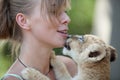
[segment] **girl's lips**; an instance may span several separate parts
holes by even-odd
[[[56,31],[59,33],[65,38],[67,38],[68,35],[67,30],[62,30],[64,31]]]

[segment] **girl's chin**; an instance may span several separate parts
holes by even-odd
[[[56,43],[55,41],[55,48],[59,48],[64,47],[65,41],[65,39],[59,39],[59,41],[58,39]]]
[[[64,44],[57,44],[55,48],[60,48],[64,47]]]

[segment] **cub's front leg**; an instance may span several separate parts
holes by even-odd
[[[72,78],[69,73],[64,63],[57,59],[54,52],[53,53],[51,56],[51,64],[55,73],[56,79],[59,80],[72,80]]]

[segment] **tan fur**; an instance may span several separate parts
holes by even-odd
[[[82,36],[76,35],[75,35],[71,36],[71,37],[67,39],[65,47],[63,50],[63,54],[66,55],[67,55],[73,58],[73,60],[77,63],[78,69],[78,73],[73,78],[71,77],[63,63],[58,60],[56,60],[55,56],[52,57],[55,57],[51,59],[51,63],[54,68],[53,68],[55,72],[57,80],[110,80],[110,61],[114,61],[116,58],[116,54],[115,50],[112,46],[108,45],[103,41],[99,38],[95,36],[91,35],[86,35]]]
[[[49,78],[41,73],[37,70],[33,68],[27,67],[29,68],[25,68],[22,72],[22,77],[26,80],[51,80]]]

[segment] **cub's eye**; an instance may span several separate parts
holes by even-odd
[[[85,37],[81,36],[77,39],[81,42],[84,42],[84,38]]]
[[[81,38],[77,39],[81,42],[83,42],[83,40]]]

